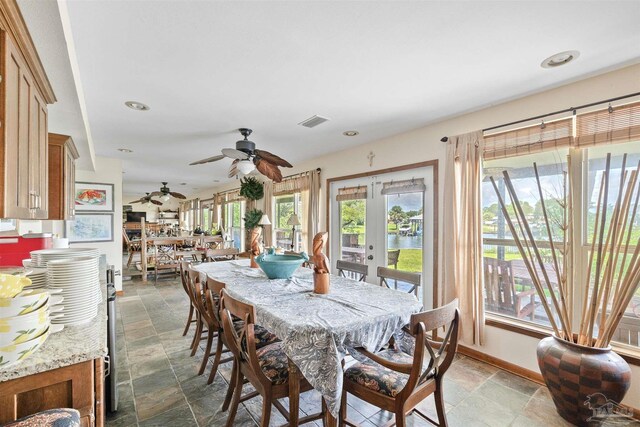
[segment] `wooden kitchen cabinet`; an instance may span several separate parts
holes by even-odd
[[[82,427],[102,427],[104,423],[104,402],[103,359],[95,359],[68,366],[7,381],[0,384],[0,425],[47,409],[64,408],[74,408],[80,412]]]
[[[47,104],[55,102],[55,97],[42,67],[15,0],[2,0],[0,4],[0,218],[31,219],[48,219],[48,123]]]
[[[48,173],[48,180],[49,188],[48,203],[49,219],[54,220],[68,220],[73,219],[75,212],[75,161],[79,156],[71,136],[49,133],[48,142],[48,164],[49,168]]]

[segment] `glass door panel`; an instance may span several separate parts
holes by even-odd
[[[346,261],[355,262],[361,264],[365,263],[366,225],[367,199],[360,199],[358,200],[347,200],[339,202],[339,222],[340,226],[339,231],[340,255],[340,259]]]

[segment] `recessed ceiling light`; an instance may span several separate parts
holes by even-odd
[[[118,148],[117,150],[123,153],[132,153],[133,151],[133,150],[125,148]]]
[[[348,136],[350,137],[359,135],[359,132],[354,130],[349,130],[351,131],[347,131],[343,132],[343,135]]]
[[[137,111],[146,111],[150,110],[150,107],[145,104],[139,102],[133,101],[128,101],[124,103],[126,104],[125,105],[130,108]]]
[[[541,63],[541,67],[546,68],[552,68],[561,66],[566,64],[576,59],[580,56],[580,52],[575,50],[570,51],[566,51],[555,54],[547,58]]]
[[[179,184],[182,186],[188,185],[186,184],[188,183],[184,182]]]
[[[218,183],[219,181],[220,180],[216,179],[212,181],[215,183]]]

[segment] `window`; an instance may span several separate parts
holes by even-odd
[[[244,250],[244,226],[243,222],[244,210],[244,202],[238,201],[230,202],[225,205],[227,222],[227,232],[234,243],[234,247],[239,248],[241,252]]]
[[[293,226],[288,224],[291,217],[295,213],[300,220],[302,212],[302,202],[300,193],[294,193],[274,197],[274,218],[273,225],[274,239],[273,241],[275,246],[296,251],[300,251],[300,226],[297,226],[296,239],[292,247],[292,232]]]
[[[534,289],[532,281],[509,229],[507,220],[499,207],[497,192],[503,197],[508,210],[512,209],[512,203],[505,189],[502,170],[508,171],[544,262],[548,264],[551,282],[559,282],[553,271],[549,239],[542,214],[540,195],[536,184],[533,163],[537,165],[543,191],[542,197],[549,213],[553,239],[556,244],[562,240],[561,226],[569,221],[562,206],[565,191],[571,181],[572,191],[582,196],[573,198],[583,203],[574,203],[572,218],[577,235],[573,237],[574,262],[584,265],[588,265],[596,213],[596,206],[607,154],[612,154],[609,193],[609,213],[619,193],[623,154],[627,154],[625,170],[629,173],[636,168],[640,159],[640,138],[630,131],[603,132],[603,118],[598,123],[587,115],[587,119],[577,118],[578,137],[571,148],[566,138],[567,127],[565,121],[552,128],[556,135],[548,138],[539,130],[520,133],[520,138],[529,138],[521,145],[516,139],[502,138],[506,143],[498,150],[494,139],[483,164],[484,174],[482,189],[483,248],[485,289],[485,312],[496,320],[507,319],[532,323],[542,327],[550,326],[549,320]],[[614,335],[613,342],[638,348],[640,336],[640,290],[637,290],[625,312],[621,322]],[[586,268],[575,268],[573,295],[574,313],[580,313],[585,292],[589,290],[585,284],[589,283]],[[640,211],[633,219],[636,225],[626,253],[633,252],[640,233]],[[580,129],[587,125],[594,127],[596,136],[590,138],[580,137]],[[495,179],[497,193],[490,181],[489,175]],[[603,144],[606,136],[616,144]],[[632,126],[628,119],[625,125]]]

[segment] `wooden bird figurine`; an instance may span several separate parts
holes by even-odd
[[[315,273],[321,274],[330,272],[330,263],[328,257],[324,254],[323,250],[326,244],[328,237],[328,232],[319,232],[314,236],[313,243],[313,250],[312,261],[314,265],[314,269]]]
[[[260,254],[260,237],[262,233],[262,228],[260,227],[256,227],[251,230],[250,247],[250,251],[251,255],[256,256]]]

